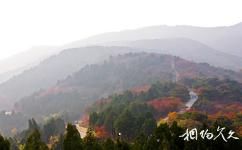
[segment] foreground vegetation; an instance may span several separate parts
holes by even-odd
[[[1,135],[0,140],[0,149],[3,150],[61,150],[164,150],[191,150],[208,149],[217,150],[230,149],[239,150],[242,146],[242,140],[231,139],[226,143],[221,136],[218,139],[214,140],[203,139],[200,137],[196,140],[185,141],[184,138],[178,137],[185,133],[185,129],[177,125],[177,122],[173,122],[170,126],[167,123],[161,124],[157,127],[148,135],[142,129],[138,135],[132,138],[128,138],[121,133],[115,134],[108,138],[98,138],[95,133],[92,129],[88,129],[86,137],[82,139],[75,125],[69,124],[67,126],[64,135],[61,134],[57,136],[51,135],[48,142],[44,142],[44,135],[40,133],[39,129],[33,127],[28,129],[29,133],[26,138],[24,143],[19,141],[18,142],[13,139],[4,139]],[[215,134],[216,134],[217,123],[209,129]],[[205,129],[208,127],[204,126],[202,127]]]
[[[205,79],[191,80],[185,80],[179,83],[166,82],[162,83],[158,82],[150,86],[143,86],[135,88],[119,94],[115,94],[99,100],[88,109],[84,118],[78,123],[68,124],[60,117],[55,116],[50,118],[43,124],[39,124],[33,119],[29,120],[29,128],[21,132],[17,132],[13,138],[6,138],[0,137],[0,150],[62,150],[158,150],[201,150],[205,149],[217,150],[229,149],[238,150],[242,148],[242,108],[241,102],[242,94],[241,90],[242,84],[231,80]],[[189,99],[189,90],[191,89],[197,93],[199,97],[192,109],[186,110],[185,104]],[[86,136],[82,139],[77,126],[88,127]],[[198,136],[194,138],[195,133],[186,137],[186,133],[190,133],[196,129]],[[223,128],[223,136],[216,137]],[[210,138],[212,134],[214,138]]]

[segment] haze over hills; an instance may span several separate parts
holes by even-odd
[[[1,67],[0,74],[0,83],[6,81],[12,77],[21,73],[25,70],[29,69],[34,66],[36,66],[42,61],[50,56],[55,54],[59,52],[61,50],[56,47],[46,46],[40,46],[36,47],[33,47],[30,49],[24,52],[20,53],[8,58],[1,60],[0,61],[0,69]]]
[[[128,41],[119,41],[102,44],[104,45],[108,45],[125,46],[135,48],[140,48],[153,49],[154,52],[173,55],[176,56],[192,61],[201,63],[204,62],[208,63],[214,66],[230,69],[237,71],[241,69],[242,69],[242,58],[237,56],[228,54],[214,49],[208,46],[197,41],[184,38],[174,38],[170,39],[148,39],[144,40]]]
[[[98,1],[74,1],[62,0],[44,1],[24,1],[14,0],[17,2],[7,1],[0,2],[0,109],[0,150],[204,150],[242,150],[242,15],[241,2],[221,0],[213,1],[197,1],[191,0],[187,2],[179,0],[161,1],[136,0],[132,1],[125,0],[119,1],[108,0]]]
[[[106,33],[98,35],[88,38],[84,40],[73,42],[65,47],[79,47],[84,45],[97,44],[105,43],[113,41],[130,41],[147,39],[176,38],[186,38],[198,41],[202,43],[207,45],[212,48],[226,53],[242,57],[242,43],[240,42],[242,37],[242,23],[231,26],[217,27],[206,27],[184,26],[164,26],[166,25],[147,27],[138,29],[121,31],[119,32],[114,32]]]
[[[149,27],[133,30],[129,30],[111,33],[102,34],[95,36],[60,47],[40,47],[18,55],[0,63],[0,67],[2,68],[0,76],[0,82],[7,81],[0,85],[0,98],[2,103],[1,107],[9,106],[23,97],[28,95],[42,88],[45,88],[54,84],[59,80],[63,79],[74,72],[80,69],[85,65],[91,63],[95,63],[106,58],[110,55],[118,54],[124,52],[137,52],[141,51],[171,54],[195,62],[204,62],[216,66],[239,71],[242,67],[242,59],[240,53],[241,43],[239,40],[242,34],[241,32],[242,24],[237,24],[237,25],[226,27],[219,27],[207,28],[188,26],[157,26]],[[65,48],[85,46],[83,45],[96,45],[121,46],[132,47],[133,49],[128,48],[114,49],[108,48],[109,50],[100,47],[95,50],[88,50],[84,47],[75,49],[80,49],[78,53],[71,49],[62,50]],[[63,51],[60,55],[52,56],[62,51]],[[45,59],[45,61],[40,62]],[[11,77],[15,75],[12,79]]]
[[[216,77],[222,79],[228,78],[239,81],[242,81],[242,74],[231,71],[213,67],[207,64],[198,64],[174,56],[157,54],[141,53],[130,53],[128,54],[122,55],[115,57],[111,57],[110,60],[100,64],[88,65],[76,73],[64,80],[60,81],[56,85],[35,93],[22,99],[15,105],[16,109],[26,114],[40,117],[51,114],[63,112],[67,112],[74,113],[74,116],[78,118],[81,113],[85,110],[85,107],[91,104],[98,99],[105,97],[113,93],[119,93],[125,90],[135,87],[154,83],[158,81],[172,81],[187,78],[211,78]]]
[[[1,68],[0,81],[5,81],[15,75],[20,74],[23,70],[27,70],[37,65],[42,60],[61,51],[66,47],[78,47],[86,45],[108,45],[127,46],[135,48],[146,48],[148,52],[157,52],[175,55],[183,58],[197,62],[205,62],[215,66],[223,67],[229,69],[240,70],[242,65],[240,51],[241,46],[239,40],[242,34],[241,32],[242,24],[237,24],[237,25],[226,27],[219,27],[207,28],[187,26],[159,26],[149,27],[133,30],[129,30],[112,33],[106,33],[95,36],[57,48],[53,47],[47,47],[49,48],[42,47],[17,55],[6,61],[0,63]],[[58,75],[50,79],[51,83],[55,83],[57,80],[62,79],[73,72],[72,71],[67,73],[59,78]],[[18,76],[1,85],[8,85],[13,81],[26,75],[26,72]],[[20,94],[16,93],[16,97],[19,95],[29,95],[27,88],[25,92],[21,91]],[[8,88],[7,86],[3,90],[4,95],[9,95]],[[43,88],[43,86],[36,84],[33,90]],[[31,71],[27,71],[27,73],[32,72],[36,69],[32,69]],[[94,55],[87,52],[85,55]],[[45,71],[37,73],[42,75]],[[230,55],[232,54],[236,54],[238,56]],[[12,85],[19,84],[17,82]],[[67,61],[63,59],[62,62]],[[80,69],[82,65],[77,68]],[[0,85],[0,92],[2,91]],[[7,96],[1,96],[5,98]],[[30,83],[37,82],[35,81]],[[165,38],[167,39],[160,39]]]
[[[0,95],[1,109],[11,108],[14,102],[18,101],[19,99],[43,88],[45,88],[55,84],[59,80],[63,79],[82,68],[84,65],[89,64],[96,63],[103,60],[107,58],[111,55],[114,55],[132,51],[134,50],[129,48],[111,47],[106,48],[104,47],[85,47],[81,48],[71,49],[65,50],[60,53],[49,58],[43,61],[38,65],[29,69],[5,82],[0,85]]]
[[[108,45],[116,45],[129,46],[134,48],[122,47],[102,47],[98,46],[90,47],[85,47],[73,49],[67,49],[56,55],[49,58],[42,62],[37,66],[25,71],[21,74],[12,78],[4,83],[0,84],[0,100],[2,104],[1,109],[11,108],[14,102],[16,102],[23,97],[28,95],[41,89],[46,88],[55,84],[58,80],[62,80],[73,73],[77,71],[87,64],[96,63],[102,61],[107,58],[111,55],[115,55],[130,52],[142,52],[140,51],[149,52],[164,53],[179,56],[183,58],[197,62],[207,62],[215,66],[222,66],[225,68],[235,69],[239,69],[242,60],[235,56],[225,54],[212,49],[205,45],[195,41],[187,39],[180,38],[178,39],[165,39],[161,40],[159,39],[147,40],[135,41],[131,42],[127,41],[119,42],[112,42]],[[51,53],[43,53],[48,55]]]
[[[189,45],[184,45],[192,50],[195,41],[205,44],[203,45],[205,50],[200,50],[199,54],[204,52],[203,51],[211,50],[211,57],[207,54],[198,58],[187,53],[172,51],[172,53],[181,57],[189,60],[193,60],[197,62],[206,62],[216,66],[224,67],[228,69],[240,70],[241,69],[242,45],[240,41],[242,34],[241,32],[242,28],[242,23],[231,26],[225,27],[213,27],[209,28],[189,26],[154,26],[131,30],[127,30],[118,32],[106,33],[93,36],[83,40],[78,41],[65,45],[57,47],[46,47],[42,46],[38,47],[34,47],[30,50],[0,62],[0,67],[2,68],[0,72],[0,83],[7,80],[23,71],[33,67],[40,63],[40,61],[65,49],[74,48],[93,45],[110,45],[111,42],[113,46],[119,46],[127,45],[128,41],[133,42],[139,40],[151,40],[155,39],[166,40],[168,39],[172,41],[168,42],[173,45],[178,44],[173,42],[179,42],[178,39],[182,38],[194,40],[190,43],[185,44],[192,44],[190,48]],[[166,48],[166,45],[162,44],[153,48]],[[218,56],[220,56],[212,61],[214,53]],[[136,47],[140,45],[145,46],[145,44],[135,45]],[[134,44],[128,44],[130,46],[134,46]],[[222,52],[224,53],[218,53],[218,51]],[[226,55],[225,53],[229,54],[231,55]],[[178,48],[174,46],[177,49]]]

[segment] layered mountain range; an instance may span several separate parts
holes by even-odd
[[[240,41],[242,37],[242,24],[238,24],[233,26],[207,28],[187,26],[156,26],[110,33],[105,33],[58,47],[47,47],[35,48],[29,51],[0,62],[1,71],[0,72],[0,110],[14,109],[15,112],[23,114],[25,118],[33,117],[40,118],[55,114],[69,114],[73,120],[78,119],[88,106],[92,104],[99,99],[106,98],[113,94],[119,94],[129,89],[149,86],[154,83],[171,81],[178,82],[188,79],[197,79],[217,78],[227,81],[227,79],[237,82],[242,82],[242,45]],[[202,110],[201,106],[205,106],[204,110],[210,110],[213,108],[208,108],[209,105],[205,105],[206,99],[200,99],[195,105],[198,110]],[[217,87],[223,87],[223,83]],[[223,106],[227,104],[225,100]],[[231,105],[235,105],[233,100]],[[213,91],[212,86],[209,90]],[[224,82],[230,85],[230,82]],[[215,101],[216,104],[221,101]],[[12,122],[16,123],[16,119]]]
[[[242,74],[228,70],[223,69],[210,66],[210,65],[202,63],[199,64],[188,61],[175,56],[152,53],[129,53],[122,55],[112,57],[102,63],[90,65],[86,66],[67,78],[59,82],[55,85],[44,90],[41,90],[20,100],[15,106],[17,110],[25,113],[26,114],[37,116],[44,116],[50,114],[69,112],[76,113],[76,115],[83,113],[86,107],[90,105],[98,99],[104,98],[113,93],[121,93],[126,90],[136,87],[147,85],[160,81],[162,82],[171,81],[176,82],[188,78],[209,78],[230,79],[242,82]],[[103,49],[106,47],[99,47]]]
[[[141,46],[140,44],[137,45],[137,41],[139,41],[138,43],[143,42],[142,46],[149,45],[150,40],[156,40],[152,42],[157,42],[157,40],[164,40],[170,44],[152,46],[153,48],[157,48],[161,49],[166,52],[168,50],[175,51],[169,48],[173,48],[177,44],[173,42],[182,43],[177,39],[186,39],[186,44],[182,44],[180,50],[189,48],[188,41],[190,39],[190,44],[194,45],[194,42],[198,42],[197,44],[201,49],[202,43],[204,47],[198,52],[206,51],[206,49],[213,51],[209,54],[206,54],[205,58],[206,57],[213,58],[214,52],[218,56],[223,56],[215,60],[224,60],[224,63],[218,62],[214,62],[210,60],[194,58],[190,56],[190,53],[185,54],[186,58],[190,58],[197,62],[201,61],[211,63],[217,66],[225,67],[229,69],[241,70],[241,60],[240,62],[242,56],[241,51],[242,46],[240,40],[242,36],[242,24],[240,23],[232,26],[222,27],[209,27],[179,26],[154,26],[131,30],[127,30],[118,32],[113,32],[101,34],[94,36],[68,44],[62,46],[54,47],[49,46],[47,47],[34,47],[30,50],[2,61],[0,63],[1,68],[0,75],[0,82],[6,81],[13,76],[18,74],[22,72],[27,69],[31,68],[50,56],[66,49],[94,45],[110,45],[116,46],[118,45],[123,46],[128,44],[129,46]],[[196,49],[190,48],[190,50],[194,50],[193,53],[197,53]],[[181,58],[184,54],[183,55],[179,55]],[[180,54],[179,52],[174,54]],[[233,65],[236,63],[238,65]],[[149,41],[142,41],[147,40]]]

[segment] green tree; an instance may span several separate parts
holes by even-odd
[[[153,118],[148,118],[147,120],[146,118],[142,126],[142,131],[145,135],[149,135],[152,134],[153,130],[154,131],[156,127],[156,120]]]
[[[67,126],[66,133],[64,139],[63,146],[64,144],[64,150],[83,150],[83,143],[79,133],[75,126],[76,125],[68,124]]]
[[[41,140],[41,136],[38,130],[36,128],[30,135],[27,139],[27,141],[24,147],[24,150],[48,150],[48,149],[47,145],[43,142]]]
[[[94,126],[96,123],[98,119],[98,114],[96,112],[92,112],[89,117],[89,124],[92,126]]]
[[[85,138],[84,139],[84,149],[87,150],[101,150],[102,148],[100,144],[98,142],[94,135],[94,132],[89,128],[87,132],[87,134]]]
[[[185,144],[183,139],[179,137],[181,135],[186,131],[182,130],[184,129],[178,126],[176,121],[174,121],[170,128],[171,136],[172,134],[171,142],[172,142],[171,146],[173,150],[177,150],[184,149],[184,144]]]
[[[132,150],[143,150],[145,146],[147,139],[145,135],[143,134],[141,134],[137,136],[135,140],[133,145],[132,146]]]
[[[40,129],[38,125],[35,120],[36,119],[31,118],[33,119],[28,120],[28,129],[23,131],[18,135],[18,139],[21,139],[21,144],[23,144],[27,142],[27,138],[36,130],[40,131]]]
[[[162,124],[156,129],[155,134],[155,138],[157,139],[155,139],[159,146],[160,147],[162,147],[164,149],[171,149],[171,133],[168,125],[166,124]]]
[[[47,143],[49,139],[51,136],[57,136],[64,133],[65,129],[65,124],[64,120],[63,120],[59,118],[55,119],[57,118],[51,118],[51,119],[47,121],[47,123],[43,126],[44,138],[44,139]]]
[[[10,150],[10,143],[7,139],[3,139],[5,138],[0,135],[0,150]]]
[[[115,149],[115,144],[112,139],[109,138],[105,140],[103,144],[103,149],[106,150],[111,150]]]
[[[129,110],[125,110],[117,119],[114,124],[114,125],[118,132],[121,132],[123,138],[124,137],[129,138],[133,136],[134,134],[135,129],[136,119],[133,115]]]
[[[130,145],[126,142],[122,140],[119,140],[118,138],[117,143],[115,149],[116,150],[130,150]]]
[[[29,128],[30,130],[34,130],[39,129],[39,127],[34,118],[33,118],[28,121],[29,123]]]

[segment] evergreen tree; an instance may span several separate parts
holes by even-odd
[[[52,136],[57,136],[64,133],[65,129],[65,124],[64,120],[63,120],[59,118],[51,118],[43,127],[44,139],[47,143],[49,139]]]
[[[27,142],[27,138],[36,130],[40,131],[40,129],[38,125],[35,120],[36,119],[31,118],[33,119],[28,120],[28,129],[21,132],[18,136],[19,136],[18,138],[22,140],[20,140],[21,144],[25,144]]]
[[[118,132],[121,132],[123,137],[129,138],[133,136],[134,136],[135,127],[136,119],[133,115],[129,110],[125,110],[116,120],[114,124],[114,125]]]
[[[84,149],[87,150],[101,150],[102,148],[100,144],[98,142],[94,135],[93,131],[89,128],[87,132],[87,134],[85,138],[84,139]]]
[[[162,124],[156,129],[155,134],[155,139],[156,137],[155,141],[158,143],[159,147],[162,147],[164,149],[171,149],[171,133],[168,125],[166,124]]]
[[[94,126],[96,123],[98,119],[98,114],[96,112],[92,112],[89,117],[89,122],[90,126]]]
[[[133,145],[132,146],[132,150],[143,150],[145,146],[147,140],[145,135],[143,134],[139,134],[141,135],[137,136],[135,140]]]
[[[38,129],[39,130],[38,124],[36,122],[34,118],[33,118],[28,121],[29,123],[29,128],[30,130],[34,130]]]
[[[106,150],[114,150],[115,148],[115,144],[112,139],[109,138],[105,140],[103,144],[103,149]]]
[[[156,127],[156,120],[153,118],[148,118],[147,120],[146,118],[142,126],[142,131],[145,135],[149,135],[152,134],[153,130],[154,131]]]
[[[0,150],[10,150],[10,143],[7,139],[3,139],[5,138],[0,135]]]
[[[184,149],[184,145],[185,143],[183,139],[178,136],[182,135],[184,132],[184,130],[180,127],[178,126],[176,121],[174,121],[170,128],[171,133],[172,137],[171,142],[172,142],[171,146],[173,150],[177,150]]]
[[[117,143],[115,149],[116,150],[130,150],[130,145],[126,142],[122,140],[119,140],[118,138]]]
[[[78,131],[75,126],[76,125],[68,124],[67,126],[66,133],[64,138],[63,147],[64,145],[64,150],[83,150],[83,145],[82,140]]]
[[[45,143],[41,141],[41,136],[38,130],[37,129],[33,131],[31,135],[27,138],[27,141],[24,147],[24,150],[48,150],[48,148]]]

